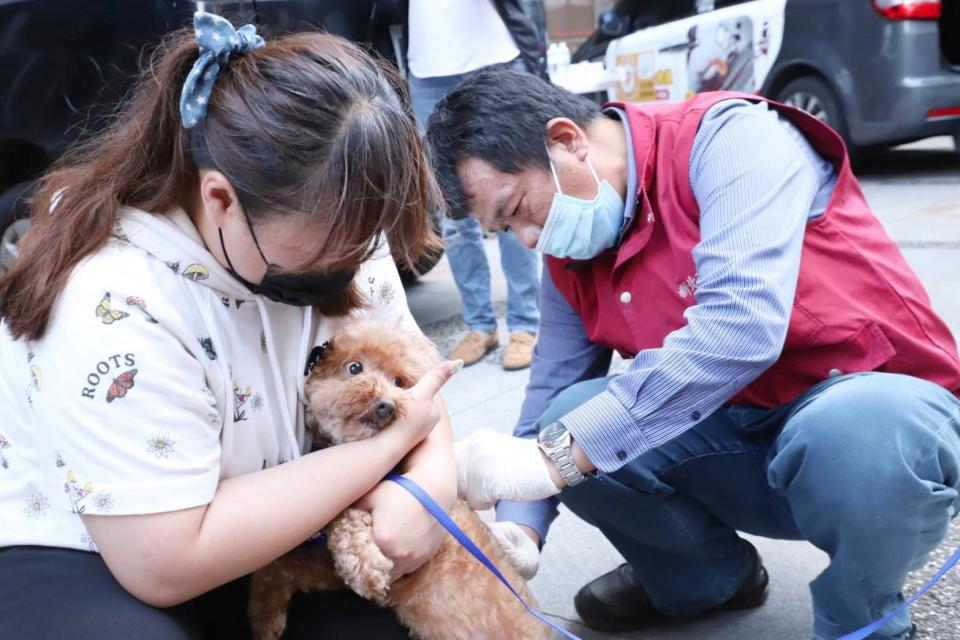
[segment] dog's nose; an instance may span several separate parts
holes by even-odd
[[[393,417],[396,411],[396,407],[394,403],[387,399],[383,398],[378,398],[374,404],[374,415],[378,423],[383,424],[385,423]]]

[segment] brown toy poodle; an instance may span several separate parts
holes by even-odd
[[[375,544],[370,513],[352,508],[345,511],[327,527],[327,545],[304,545],[255,572],[251,578],[249,610],[255,638],[278,639],[285,628],[288,603],[295,592],[350,588],[358,594],[394,610],[413,637],[421,640],[542,639],[552,637],[548,628],[528,613],[507,588],[450,536],[446,537],[435,556],[419,569],[390,584],[391,562]],[[402,390],[414,384],[440,360],[434,345],[420,334],[363,322],[347,326],[326,344],[307,381],[308,424],[317,442],[334,445],[370,437],[404,414]],[[526,585],[478,516],[460,501],[449,514],[491,560],[531,606],[536,606]]]

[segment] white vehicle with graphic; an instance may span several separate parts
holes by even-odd
[[[960,0],[620,0],[600,18],[599,28],[576,53],[573,61],[602,60],[614,82],[608,83],[607,99],[638,102],[682,100],[702,91],[728,90],[759,94],[799,107],[833,126],[853,148],[891,145],[937,135],[954,135],[960,149]]]

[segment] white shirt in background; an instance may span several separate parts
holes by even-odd
[[[488,65],[507,62],[517,57],[520,53],[513,39],[491,0],[410,0],[408,15],[409,42],[407,55],[410,72],[418,78],[449,76],[467,73]]]

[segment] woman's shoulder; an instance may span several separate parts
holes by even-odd
[[[169,289],[176,284],[178,279],[170,268],[164,266],[156,259],[135,247],[110,240],[107,245],[79,263],[70,276],[61,295],[61,303],[76,301],[80,298],[86,299],[91,295],[113,292],[123,294],[125,298],[119,302],[126,304],[126,297],[153,298],[170,296]]]

